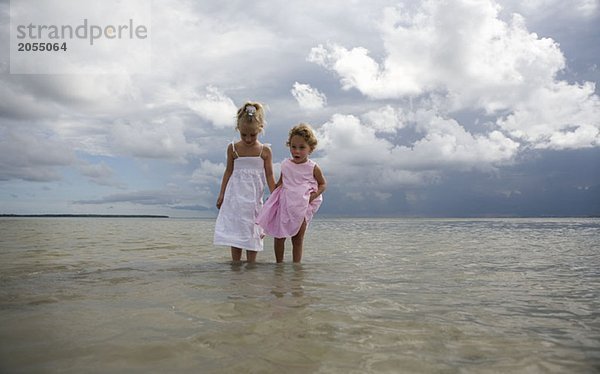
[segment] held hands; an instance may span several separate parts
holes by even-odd
[[[311,192],[309,200],[309,204],[310,203],[320,195],[315,192]]]

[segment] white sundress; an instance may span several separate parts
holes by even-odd
[[[235,155],[233,172],[227,184],[222,204],[219,211],[215,226],[214,237],[214,245],[221,245],[240,248],[246,250],[263,251],[263,231],[255,222],[258,214],[263,205],[263,199],[265,184],[264,161],[261,156],[263,147],[259,156],[252,156],[240,157],[232,141],[233,151]]]

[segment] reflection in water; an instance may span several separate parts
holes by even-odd
[[[290,267],[286,264],[275,264],[273,274],[273,288],[271,292],[274,295],[279,298],[284,297],[288,293],[295,297],[300,297],[304,296],[304,290],[303,283],[305,275],[305,270],[303,264],[292,263]]]

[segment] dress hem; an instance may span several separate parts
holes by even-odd
[[[215,241],[214,243],[213,241],[213,245],[219,246],[223,246],[234,247],[239,248],[243,250],[248,250],[257,252],[261,252],[265,249],[263,248],[258,249],[254,248],[247,248],[243,245],[238,244],[240,243],[224,242],[219,242]]]

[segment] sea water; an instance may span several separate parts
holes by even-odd
[[[229,248],[212,246],[213,220],[172,219],[54,218],[0,219],[0,373],[149,373],[483,373],[514,372],[539,373],[592,373],[600,371],[600,219],[315,219],[307,231],[302,265],[292,265],[289,241],[284,264],[275,264],[270,238],[255,264],[231,265]]]

